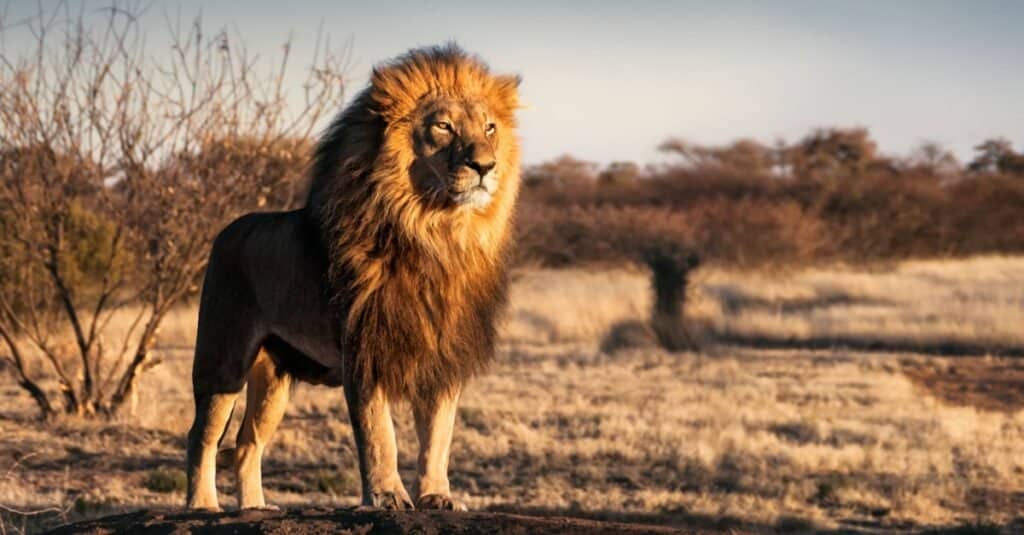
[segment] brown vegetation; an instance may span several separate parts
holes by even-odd
[[[927,142],[905,159],[883,157],[865,129],[817,129],[795,144],[778,143],[771,147],[746,138],[722,147],[702,146],[678,140],[667,140],[660,148],[681,158],[678,164],[650,168],[641,175],[619,161],[605,168],[567,156],[527,169],[520,219],[517,259],[520,264],[555,267],[629,262],[649,266],[659,295],[649,325],[619,332],[628,337],[653,328],[665,347],[692,347],[692,342],[678,320],[664,321],[663,305],[686,293],[665,284],[670,273],[685,281],[688,267],[700,263],[740,269],[757,269],[842,263],[862,265],[910,258],[940,258],[1024,251],[1024,174],[1015,162],[1022,158],[1005,140],[987,141],[978,146],[978,157],[964,168],[942,147]]]
[[[288,109],[284,81],[288,54],[269,72],[223,31],[207,35],[198,20],[185,27],[171,27],[176,39],[165,65],[147,57],[136,13],[119,5],[88,17],[66,3],[25,23],[37,42],[23,56],[0,56],[0,316],[2,355],[45,418],[62,411],[78,415],[111,414],[134,397],[139,374],[158,363],[151,351],[164,316],[194,288],[202,272],[214,232],[241,211],[255,207],[284,207],[293,203],[304,176],[307,134],[325,112],[333,112],[341,96],[339,65],[332,55],[316,58],[307,81],[305,106],[298,110]],[[112,315],[127,306],[137,313],[130,327],[115,338],[109,328]],[[55,389],[41,386],[50,375],[58,379]]]
[[[1024,173],[1016,163],[1022,158],[1005,140],[987,141],[978,146],[978,157],[963,168],[940,146],[926,143],[905,159],[882,156],[865,129],[822,129],[791,145],[767,146],[745,139],[724,147],[707,147],[670,139],[661,148],[682,158],[680,164],[649,168],[641,177],[624,180],[601,180],[602,173],[614,172],[623,165],[617,163],[602,171],[596,165],[566,157],[527,169],[518,252],[521,262],[555,267],[630,256],[629,248],[655,234],[697,253],[702,261],[732,267],[755,267],[835,262],[860,263],[896,259],[1021,252],[1024,248],[1024,220],[1017,215],[1024,212]],[[628,239],[610,238],[611,228]],[[630,213],[631,222],[622,221],[622,212]]]

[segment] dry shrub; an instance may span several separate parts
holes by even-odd
[[[701,236],[700,254],[710,260],[732,266],[747,267],[758,267],[766,264],[809,261],[821,255],[827,246],[827,232],[826,225],[813,210],[791,200],[778,201],[715,199],[692,207],[688,210]]]
[[[300,194],[309,136],[318,123],[341,104],[343,58],[319,45],[302,87],[304,102],[290,106],[286,88],[289,42],[272,64],[249,56],[244,45],[224,31],[206,32],[198,19],[183,27],[170,20],[170,53],[160,57],[147,54],[141,18],[146,10],[137,4],[115,2],[111,9],[86,10],[61,2],[16,25],[0,24],[0,38],[26,39],[28,50],[0,51],[0,254],[0,357],[8,364],[19,386],[32,396],[44,418],[62,412],[80,415],[112,415],[136,395],[138,376],[161,361],[152,352],[161,323],[172,307],[195,290],[214,234],[234,217],[256,208],[289,208]],[[117,334],[109,326],[115,312],[127,309],[138,312],[130,327]]]
[[[177,154],[171,162],[172,166],[180,166],[183,173],[192,174],[202,181],[219,181],[225,191],[223,195],[242,196],[244,204],[265,209],[295,209],[305,196],[308,161],[312,153],[312,141],[307,137],[284,137],[268,139],[250,136],[243,133],[216,137],[205,140],[194,149]]]
[[[960,181],[948,187],[948,194],[951,199],[955,199],[941,215],[949,241],[955,244],[955,253],[961,255],[981,254],[994,252],[1013,253],[1024,253],[1024,177],[1009,175],[995,175]]]
[[[948,203],[948,195],[932,177],[903,176],[897,178],[881,173],[865,174],[857,180],[837,183],[824,187],[818,195],[815,208],[828,227],[829,255],[849,261],[919,257],[946,254],[951,244],[947,240],[942,215]]]
[[[147,473],[143,483],[144,487],[151,491],[161,493],[184,492],[186,489],[187,481],[186,474],[181,469],[174,469],[158,468]]]
[[[573,206],[567,208],[529,204],[522,207],[520,214],[517,259],[520,263],[539,264],[550,267],[564,267],[569,265],[632,262],[645,263],[645,257],[651,250],[664,250],[673,254],[685,255],[693,251],[697,237],[689,215],[678,211],[654,207],[614,206],[597,206],[593,207]]]

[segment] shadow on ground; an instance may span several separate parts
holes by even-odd
[[[948,404],[964,406],[971,406],[984,410],[1013,412],[1024,408],[1024,359],[983,357],[974,358],[938,359],[922,362],[912,362],[904,366],[903,373],[920,389]]]

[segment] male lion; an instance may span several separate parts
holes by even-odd
[[[516,120],[518,77],[492,75],[484,63],[453,45],[414,50],[373,70],[370,84],[333,122],[316,149],[307,206],[291,212],[249,214],[228,225],[214,241],[202,294],[193,375],[196,416],[187,440],[188,508],[218,510],[215,476],[215,455],[240,390],[248,382],[246,413],[237,438],[236,463],[240,508],[266,508],[261,485],[261,456],[286,407],[290,382],[294,379],[344,388],[359,458],[363,505],[406,510],[415,506],[400,479],[390,404],[400,398],[411,402],[420,445],[415,507],[427,509],[466,509],[451,497],[447,469],[457,405],[463,383],[487,365],[494,352],[496,315],[506,295],[506,248],[519,180]]]

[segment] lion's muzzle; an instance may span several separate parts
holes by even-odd
[[[451,188],[450,188],[452,200],[458,205],[470,208],[483,208],[490,203],[497,189],[498,182],[493,162],[486,166],[472,167],[468,164],[462,167],[454,174]]]

